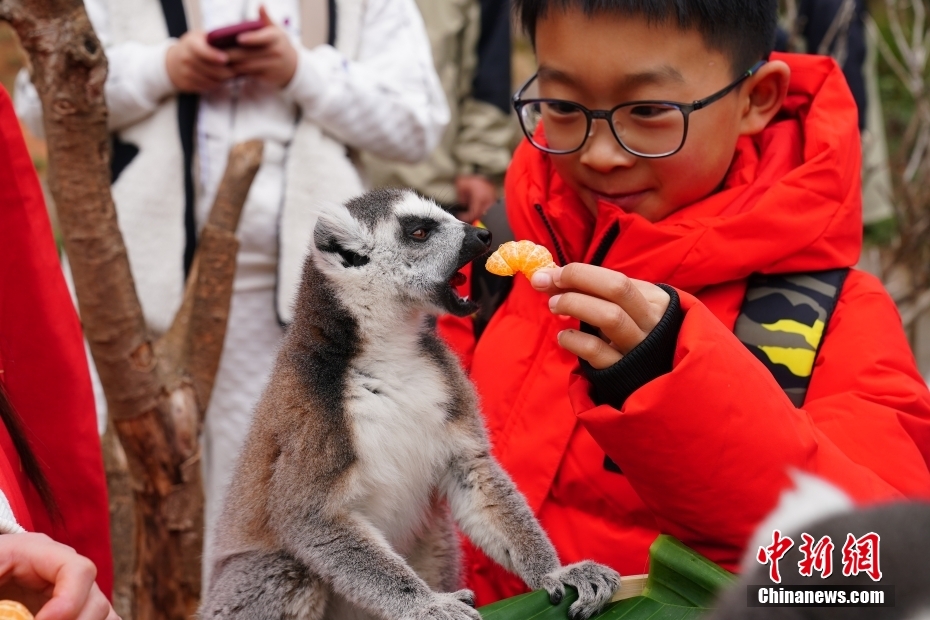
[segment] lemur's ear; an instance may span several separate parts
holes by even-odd
[[[335,254],[339,256],[344,267],[360,267],[368,263],[370,259],[365,253],[364,242],[364,233],[356,220],[350,216],[347,210],[343,209],[320,215],[314,230],[314,245],[318,251],[328,254]]]

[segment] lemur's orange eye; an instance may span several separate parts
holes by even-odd
[[[420,240],[425,240],[429,235],[429,231],[424,228],[419,228],[410,233],[411,237]]]

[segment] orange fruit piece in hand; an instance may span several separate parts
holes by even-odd
[[[503,276],[511,276],[518,272],[523,273],[527,278],[531,278],[534,273],[540,269],[556,267],[550,252],[543,246],[527,240],[505,242],[487,260],[485,267],[489,272]]]
[[[33,620],[34,617],[25,606],[18,602],[9,600],[0,601],[0,620]]]

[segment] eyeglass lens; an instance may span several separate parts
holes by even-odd
[[[616,108],[611,117],[611,124],[616,136],[627,149],[637,154],[649,156],[658,156],[672,153],[678,149],[683,140],[685,132],[685,114],[677,106],[659,103],[636,103]],[[571,152],[581,147],[585,141],[590,128],[586,112],[577,104],[561,101],[530,101],[520,109],[520,120],[528,136],[534,136],[539,123],[543,123],[547,145],[539,144],[531,137],[534,146],[553,152]]]

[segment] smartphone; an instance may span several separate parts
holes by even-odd
[[[237,45],[237,36],[242,33],[257,30],[265,26],[264,22],[260,20],[254,20],[220,28],[212,31],[207,34],[207,43],[212,46],[219,49],[228,49]]]

